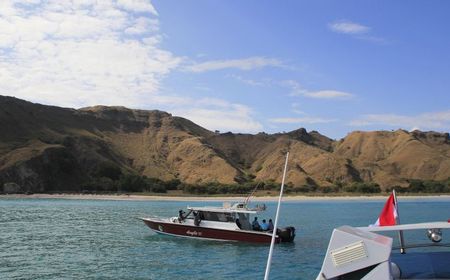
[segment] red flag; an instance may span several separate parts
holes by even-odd
[[[385,204],[383,209],[381,212],[379,217],[375,223],[374,226],[387,226],[396,225],[397,221],[398,214],[397,211],[397,207],[395,204],[394,194],[392,193],[389,197]]]

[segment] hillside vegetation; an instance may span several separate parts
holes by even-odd
[[[308,132],[303,128],[287,133],[270,134],[262,133],[254,135],[249,134],[215,133],[203,128],[188,120],[160,111],[133,110],[122,107],[95,106],[76,110],[36,104],[10,97],[0,96],[0,191],[6,192],[113,191],[162,191],[179,188],[191,192],[227,193],[250,189],[259,181],[268,189],[273,189],[281,179],[285,153],[291,152],[286,182],[291,191],[321,191],[325,192],[365,190],[385,190],[394,187],[422,191],[433,189],[448,191],[447,181],[450,176],[450,142],[448,133],[397,130],[393,131],[352,132],[337,142],[315,131]],[[434,184],[443,184],[442,188]]]

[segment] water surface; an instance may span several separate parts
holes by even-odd
[[[237,243],[194,240],[153,234],[138,218],[153,215],[167,217],[176,215],[178,210],[188,206],[212,205],[219,206],[220,202],[120,201],[48,199],[4,199],[0,200],[0,274],[2,279],[263,279],[269,246]],[[334,201],[286,202],[282,205],[280,225],[294,225],[297,229],[297,236],[294,244],[280,244],[275,248],[270,279],[314,279],[320,269],[332,229],[343,224],[362,226],[374,223],[385,201]],[[446,220],[450,217],[450,204],[448,199],[400,200],[400,213],[402,222],[407,223]],[[259,218],[273,218],[277,203],[268,202],[268,210]],[[405,236],[409,239],[423,239],[423,232]]]

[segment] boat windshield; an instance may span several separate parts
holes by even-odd
[[[251,225],[249,219],[249,214],[247,213],[237,213],[231,212],[233,213],[225,212],[214,212],[202,211],[198,211],[198,215],[200,215],[201,220],[213,221],[234,223],[238,218],[240,222],[242,229],[249,230],[251,229]]]
[[[202,220],[216,221],[225,222],[234,222],[235,220],[235,213],[229,213],[213,212],[201,211],[199,213]]]

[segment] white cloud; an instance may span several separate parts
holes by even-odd
[[[133,12],[148,12],[152,14],[157,16],[158,14],[156,10],[150,2],[149,0],[117,0],[117,5],[120,7]]]
[[[291,104],[291,112],[292,112],[297,115],[301,115],[301,117],[289,117],[273,118],[269,119],[269,122],[275,124],[295,124],[299,125],[310,124],[330,123],[338,121],[336,119],[325,118],[314,116],[312,116],[305,112],[301,110],[300,109],[300,104],[295,102]],[[287,84],[292,84],[295,86],[298,84],[290,82]]]
[[[340,33],[356,35],[354,34],[364,34],[369,32],[370,28],[364,25],[345,20],[340,20],[342,21],[337,21],[329,24],[328,26],[332,31]]]
[[[16,14],[16,11],[14,7],[13,2],[7,1],[0,1],[0,16],[11,16]]]
[[[173,71],[180,68],[185,59],[174,55],[160,46],[162,36],[156,11],[149,1],[102,0],[44,1],[30,0],[26,4],[22,1],[20,5],[13,1],[0,1],[0,95],[11,95],[31,101],[67,107],[82,107],[100,104],[105,105],[122,105],[134,108],[146,108],[160,106],[175,114],[181,115],[211,130],[242,132],[257,132],[262,130],[262,125],[254,118],[252,109],[247,106],[215,98],[193,99],[189,95],[165,94],[161,84],[162,80]],[[232,68],[248,70],[269,66],[282,66],[278,60],[261,57],[253,57],[241,60],[211,61],[191,66],[193,71],[203,72],[215,69]]]
[[[196,101],[194,104],[197,106],[204,106],[209,107],[211,106],[221,108],[226,108],[231,106],[231,104],[227,101],[222,99],[216,98],[205,97]]]
[[[316,117],[302,117],[300,118],[276,118],[270,119],[268,120],[272,123],[292,124],[311,124],[324,123],[328,123],[338,121],[335,119],[327,119]]]
[[[212,91],[211,87],[201,84],[200,84],[196,86],[195,85],[195,90],[206,92],[210,92]]]
[[[49,1],[43,2],[35,1],[38,5],[34,5],[32,0],[27,5],[17,4],[13,1],[0,1],[0,94],[16,96],[25,99],[49,104],[71,107],[79,107],[97,104],[138,107],[143,100],[157,93],[162,79],[181,64],[183,59],[160,47],[159,23],[156,11],[149,1],[79,0],[75,1]],[[164,101],[162,95],[152,98]]]
[[[291,89],[289,95],[292,96],[301,96],[318,99],[349,99],[354,97],[353,94],[345,92],[334,90],[311,91],[303,87],[297,82],[293,80],[288,80],[281,82],[281,86],[282,85]]]
[[[208,61],[200,63],[195,63],[192,65],[186,67],[185,70],[193,72],[203,72],[219,70],[227,69],[232,68],[242,70],[251,70],[270,66],[273,67],[283,67],[282,62],[276,59],[271,58],[259,57],[252,57],[243,59],[221,60],[216,60]]]
[[[305,96],[314,98],[323,99],[347,99],[353,97],[353,95],[349,93],[339,91],[331,90],[321,90],[323,91],[309,92],[305,93]]]
[[[351,126],[362,126],[381,125],[411,129],[420,127],[420,128],[425,130],[434,129],[450,130],[450,110],[448,111],[436,112],[432,112],[420,114],[415,116],[409,116],[393,114],[372,114],[364,115],[360,118],[352,121],[350,123]]]
[[[300,104],[296,103],[292,103],[291,106],[292,107],[291,111],[296,114],[301,115],[306,115],[308,114],[304,111],[300,109]]]
[[[224,132],[230,131],[235,132],[252,133],[256,133],[263,130],[263,125],[254,119],[252,109],[247,106],[240,104],[230,103],[224,100],[211,98],[205,98],[197,101],[191,100],[190,106],[186,106],[183,108],[179,107],[172,110],[173,114],[184,117],[212,131],[217,130]]]
[[[139,17],[141,18],[136,19],[135,24],[131,26],[125,30],[125,33],[129,34],[138,35],[150,32],[155,32],[159,31],[159,21],[155,19],[151,19],[143,17]]]
[[[280,83],[282,86],[290,88],[290,92],[289,95],[292,96],[303,96],[308,93],[308,90],[304,88],[297,82],[293,80],[285,80]]]
[[[332,31],[338,33],[349,35],[354,38],[382,45],[390,43],[384,38],[377,36],[371,35],[371,28],[367,26],[357,23],[346,20],[339,20],[341,21],[336,21],[332,23],[328,24],[328,28]]]
[[[242,77],[242,76],[232,74],[228,76],[242,83],[252,86],[264,86],[268,84],[268,82],[267,80],[263,81],[259,81]]]

